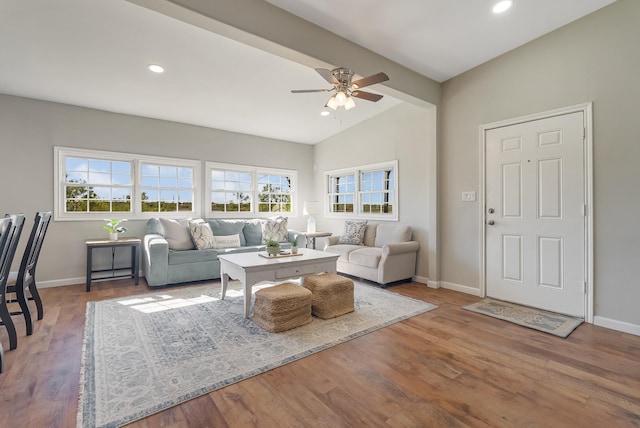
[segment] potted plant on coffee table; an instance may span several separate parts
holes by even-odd
[[[279,242],[271,239],[267,239],[266,241],[265,239],[266,250],[268,254],[268,255],[273,256],[278,255],[280,251],[280,246]]]

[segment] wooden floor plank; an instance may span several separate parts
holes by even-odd
[[[462,306],[478,301],[477,297],[448,290],[432,289],[416,282],[391,287],[387,290],[439,305],[438,309],[409,319],[166,410],[129,425],[138,428],[279,426],[330,427],[364,426],[377,427],[457,426],[464,427],[566,427],[597,426],[640,427],[640,337],[585,324],[566,339],[559,338],[464,310]],[[91,293],[85,293],[83,284],[41,290],[45,311],[44,320],[34,322],[34,335],[25,337],[23,318],[14,317],[18,336],[18,349],[9,351],[6,330],[0,326],[0,340],[5,350],[5,372],[0,375],[0,426],[75,427],[79,386],[81,352],[87,302],[156,291],[147,287],[143,278],[138,288],[126,279],[93,284]]]

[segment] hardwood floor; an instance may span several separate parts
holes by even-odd
[[[439,308],[219,390],[133,423],[130,427],[352,427],[357,426],[380,427],[640,427],[640,338],[584,323],[566,340],[460,309],[479,298],[451,291],[427,289],[423,284],[413,283],[392,287],[388,290],[437,304]],[[17,350],[5,351],[5,372],[0,375],[0,427],[74,427],[76,420],[81,352],[86,302],[147,292],[148,288],[142,278],[137,288],[130,280],[95,283],[88,294],[81,285],[40,290],[45,306],[45,319],[35,322],[34,335],[26,337],[22,317],[14,317],[19,334]],[[0,326],[0,342],[8,350],[8,337],[4,328]]]

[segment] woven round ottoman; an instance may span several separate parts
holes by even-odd
[[[276,333],[292,329],[312,322],[311,310],[312,292],[298,285],[286,282],[272,287],[263,288],[255,292],[255,300],[253,320],[257,325],[268,331]]]
[[[327,319],[332,318],[349,313],[354,311],[354,284],[352,280],[332,273],[325,273],[325,274],[305,276],[303,286],[311,291],[313,295],[312,300],[312,314],[322,319]]]

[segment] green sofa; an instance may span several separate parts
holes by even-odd
[[[152,218],[148,220],[142,246],[142,263],[143,273],[149,286],[154,287],[220,278],[220,264],[218,258],[218,254],[229,254],[241,252],[251,252],[264,251],[265,247],[263,243],[263,224],[268,219],[205,219],[211,228],[214,236],[239,236],[240,246],[228,248],[217,248],[197,249],[189,234],[189,220],[175,220]],[[281,247],[285,249],[292,247],[290,243],[295,237],[298,241],[298,246],[305,247],[305,237],[292,230],[287,230],[285,239],[281,239]]]

